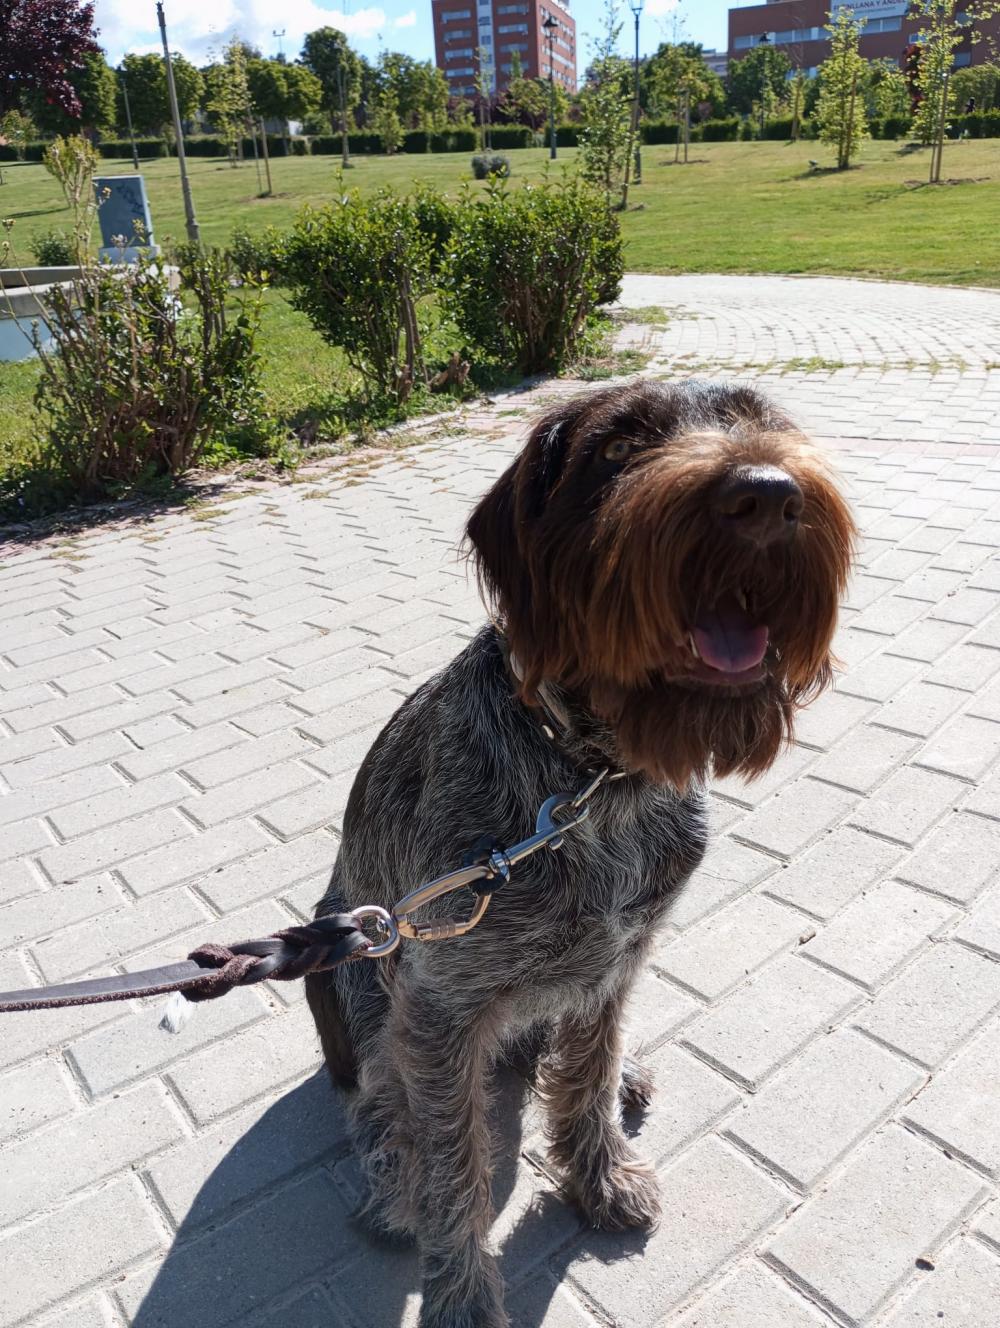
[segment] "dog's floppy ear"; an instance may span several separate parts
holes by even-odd
[[[472,546],[480,585],[487,600],[501,617],[511,647],[524,674],[524,693],[529,696],[544,675],[546,651],[545,594],[537,579],[535,551],[537,543],[536,525],[544,513],[546,501],[559,478],[566,452],[569,431],[579,411],[562,408],[543,417],[532,430],[525,449],[478,503],[467,524],[466,535]]]

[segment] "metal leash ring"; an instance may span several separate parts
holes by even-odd
[[[397,948],[401,938],[396,919],[392,913],[378,905],[371,904],[360,906],[352,910],[350,916],[355,920],[359,930],[363,932],[362,919],[371,918],[375,920],[379,930],[388,933],[387,940],[372,944],[364,951],[364,956],[371,959],[385,957]]]

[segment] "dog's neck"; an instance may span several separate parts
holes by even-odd
[[[528,706],[546,739],[572,764],[587,772],[608,767],[614,780],[624,778],[633,773],[623,768],[615,751],[612,737],[606,726],[600,723],[585,706],[556,684],[546,680],[537,687],[534,704]],[[517,693],[524,677],[523,670],[510,648],[502,629],[497,628],[497,636],[513,690]]]

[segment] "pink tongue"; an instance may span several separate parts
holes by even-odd
[[[768,626],[754,624],[733,595],[725,595],[710,612],[704,613],[693,629],[694,640],[702,661],[718,671],[737,674],[753,667],[763,659],[768,643]]]

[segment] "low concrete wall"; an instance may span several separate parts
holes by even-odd
[[[32,337],[32,327],[38,323],[43,346],[51,339],[44,327],[44,313],[40,298],[55,285],[67,285],[80,275],[80,268],[64,267],[0,269],[0,362],[18,362],[34,357],[35,353]]]

